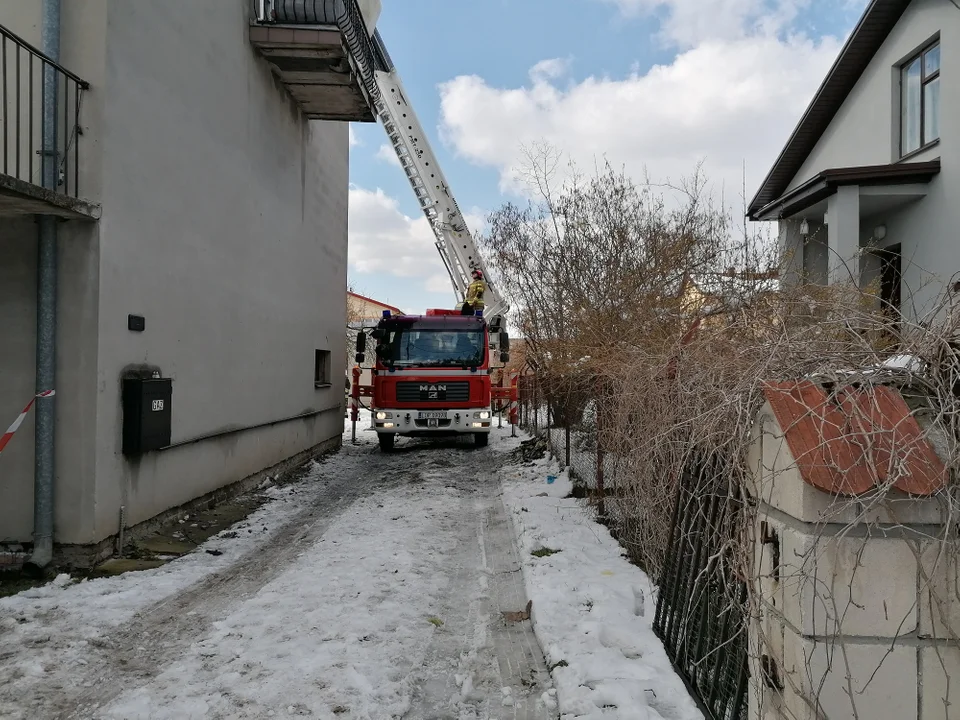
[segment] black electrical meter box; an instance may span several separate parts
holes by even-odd
[[[125,378],[122,387],[123,423],[122,451],[124,455],[133,456],[168,446],[171,441],[172,414],[171,410],[172,390],[172,378]]]

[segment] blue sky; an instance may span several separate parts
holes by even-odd
[[[522,145],[546,139],[582,166],[603,155],[639,177],[645,168],[655,180],[687,175],[701,159],[713,187],[740,189],[744,162],[748,196],[755,190],[862,11],[865,0],[457,0],[385,0],[378,26],[434,149],[472,229],[477,230],[483,217],[507,200],[521,197],[515,173]],[[350,280],[357,291],[416,313],[432,306],[452,306],[454,296],[403,172],[381,156],[386,139],[380,124],[352,124],[350,247]]]

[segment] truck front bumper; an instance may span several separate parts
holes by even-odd
[[[446,410],[377,409],[371,413],[372,428],[379,433],[391,433],[412,436],[444,435],[474,433],[486,433],[490,432],[493,413],[488,408],[462,408]]]

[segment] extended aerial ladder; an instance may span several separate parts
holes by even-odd
[[[380,97],[375,99],[376,113],[385,130],[422,210],[429,222],[435,237],[435,243],[457,294],[462,299],[471,281],[471,270],[480,268],[489,288],[485,294],[484,316],[494,325],[505,325],[505,315],[509,307],[492,282],[457,202],[406,93],[398,73],[377,30],[372,37],[375,63],[375,77]]]
[[[256,0],[256,22],[267,24],[291,23],[295,26],[337,24],[353,57],[351,64],[361,80],[361,84],[388,136],[399,161],[435,236],[435,244],[458,296],[463,298],[470,283],[472,269],[481,269],[488,288],[485,297],[484,316],[492,326],[505,326],[505,315],[509,307],[491,279],[453,194],[418,118],[409,101],[398,73],[377,29],[369,39],[362,30],[363,19],[356,0],[337,0],[320,2],[307,0]]]

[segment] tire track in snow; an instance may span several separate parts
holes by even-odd
[[[73,668],[68,683],[53,688],[42,678],[18,699],[17,705],[30,711],[22,717],[45,717],[66,720],[95,717],[97,708],[105,706],[122,692],[145,684],[207,631],[209,627],[280,574],[293,559],[321,537],[329,525],[358,499],[375,491],[394,487],[404,479],[391,466],[369,445],[357,447],[344,447],[340,454],[325,459],[320,472],[329,482],[304,509],[291,516],[274,535],[230,566],[211,575],[184,591],[164,599],[142,610],[121,629],[91,643],[86,665]],[[416,460],[411,456],[403,465],[412,466]]]
[[[466,479],[474,484],[478,496],[472,504],[472,518],[464,526],[444,605],[450,619],[434,638],[417,678],[418,686],[410,711],[403,717],[420,720],[499,718],[521,720],[538,720],[556,717],[539,698],[552,684],[530,622],[507,625],[500,611],[519,610],[526,606],[526,595],[512,532],[496,473],[503,460],[485,451],[474,478]]]
[[[339,518],[312,548],[300,555],[283,574],[221,620],[160,675],[141,687],[126,693],[101,711],[103,717],[117,720],[256,719],[294,714],[374,720],[398,717],[408,709],[414,669],[420,667],[427,647],[437,630],[427,619],[438,614],[451,576],[445,571],[455,563],[463,519],[469,516],[468,497],[442,481],[441,464],[458,471],[461,463],[433,462],[439,455],[421,460],[422,473],[402,472],[400,485],[361,500]]]
[[[493,606],[492,613],[495,624],[494,641],[496,652],[505,686],[512,688],[513,716],[517,720],[533,720],[541,718],[555,718],[556,714],[548,711],[540,700],[540,695],[552,686],[543,653],[536,638],[531,621],[507,624],[502,620],[501,611],[517,610],[526,606],[527,596],[513,528],[506,510],[498,483],[497,493],[487,514],[487,553],[491,578]]]
[[[223,657],[197,652],[197,642],[217,634],[213,627],[239,612],[270,583],[276,596],[278,578],[323,537],[355,502],[376,492],[415,488],[428,508],[431,498],[443,492],[453,499],[441,534],[447,547],[437,554],[437,567],[413,582],[447,584],[439,597],[446,625],[394,658],[391,676],[413,691],[414,708],[405,718],[545,718],[551,716],[535,701],[550,681],[529,622],[506,627],[499,610],[518,610],[526,601],[508,520],[503,508],[496,472],[506,458],[488,450],[474,451],[456,443],[405,442],[385,456],[363,436],[364,444],[327,459],[319,473],[327,485],[303,496],[308,505],[291,515],[271,537],[232,564],[136,613],[121,629],[107,630],[85,658],[87,665],[52,669],[12,702],[0,692],[0,707],[23,710],[22,718],[93,718],[118,711],[134,696],[183,703],[218,691],[209,681],[225,670]],[[197,669],[190,688],[178,690],[161,676],[172,665]],[[237,708],[238,715],[216,711],[203,717],[262,717]],[[252,689],[271,681],[270,677],[253,675],[245,681]],[[436,538],[424,535],[424,555],[434,556],[430,545]],[[511,706],[504,706],[501,687],[510,686]],[[69,633],[60,640],[66,648],[72,638]],[[278,650],[283,651],[284,637],[277,636]],[[403,522],[420,523],[415,515]]]

